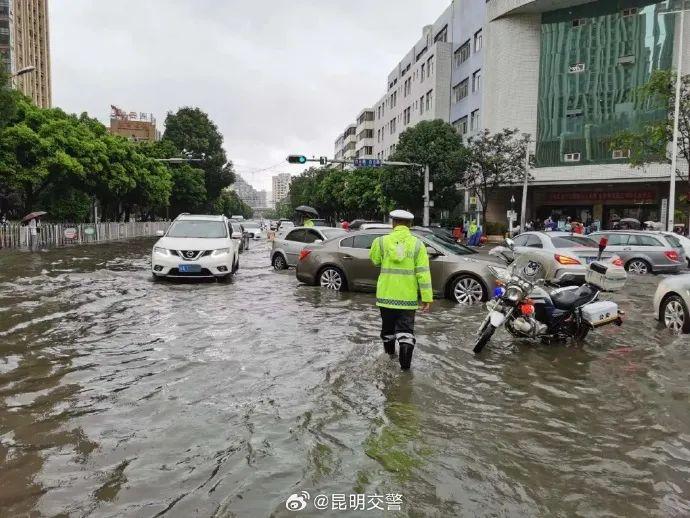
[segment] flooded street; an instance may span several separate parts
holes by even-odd
[[[384,355],[379,340],[379,315],[370,294],[337,294],[297,284],[293,270],[277,273],[270,268],[266,243],[255,244],[241,256],[241,268],[232,284],[153,282],[148,269],[151,239],[29,253],[0,251],[0,516],[282,516],[318,514],[312,505],[300,513],[289,512],[284,505],[291,493],[403,495],[401,516],[687,516],[690,512],[690,337],[672,337],[651,318],[652,295],[659,277],[633,278],[623,292],[612,296],[628,314],[623,328],[611,326],[590,334],[585,348],[535,346],[511,341],[501,332],[478,358],[471,353],[472,337],[485,311],[479,307],[463,309],[448,302],[435,303],[432,314],[417,316],[418,344],[410,373],[401,373],[397,362]],[[334,515],[381,515],[382,511],[329,511]]]

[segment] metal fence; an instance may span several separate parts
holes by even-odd
[[[43,248],[73,244],[84,244],[111,241],[136,237],[155,236],[157,231],[165,231],[170,224],[169,220],[158,222],[132,222],[128,223],[106,222],[95,224],[74,224],[62,223],[58,224],[42,223],[36,234],[32,236],[30,227],[16,223],[0,226],[0,248]]]

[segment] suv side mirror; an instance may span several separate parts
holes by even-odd
[[[233,239],[241,239],[243,236],[242,232],[237,231],[233,231],[235,232],[232,232],[231,237]]]
[[[509,238],[506,238],[504,241],[504,245],[511,250],[514,250],[514,247],[515,245],[513,240]]]
[[[162,230],[157,230],[156,232],[156,236],[159,237],[161,237],[165,235],[165,232]]]

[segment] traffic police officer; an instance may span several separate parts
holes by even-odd
[[[420,239],[412,235],[410,229],[414,216],[409,211],[395,210],[390,213],[393,229],[390,234],[376,238],[373,242],[370,251],[370,258],[376,267],[381,267],[377,285],[377,304],[380,308],[382,321],[381,337],[383,341],[385,352],[392,356],[395,355],[395,341],[399,343],[399,359],[402,370],[409,370],[415,344],[414,327],[415,312],[419,307],[419,299],[421,294],[421,310],[428,313],[433,297],[429,261],[426,248]]]

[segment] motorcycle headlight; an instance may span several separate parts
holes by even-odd
[[[508,301],[515,304],[521,300],[523,292],[520,287],[514,286],[510,286],[506,291],[504,298]]]
[[[215,256],[223,255],[231,253],[229,248],[221,248],[223,249],[218,249],[213,251],[212,255]]]
[[[154,247],[153,252],[154,250],[154,253],[165,256],[170,255],[170,254],[169,250],[161,247]]]

